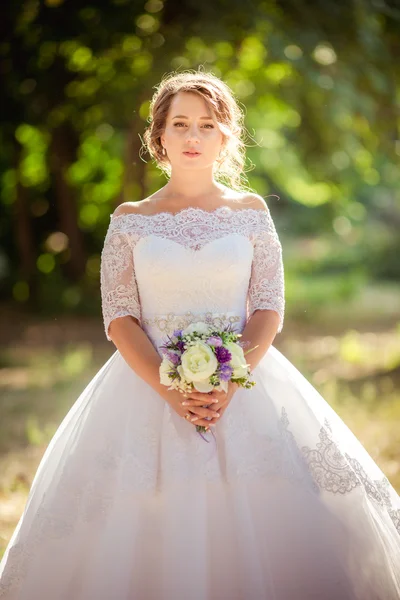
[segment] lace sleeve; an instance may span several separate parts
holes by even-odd
[[[271,216],[269,211],[262,211],[261,216],[261,220],[255,236],[254,245],[254,251],[248,295],[248,318],[257,310],[273,310],[277,312],[280,318],[278,332],[282,331],[284,316],[284,308],[285,304],[284,293],[284,271],[282,257],[282,247]]]
[[[106,235],[101,257],[101,266],[100,273],[102,308],[103,318],[106,337],[110,342],[109,329],[110,323],[117,318],[130,315],[141,321],[141,313],[138,290],[134,271],[133,252],[129,234],[119,229],[117,221],[112,220]]]

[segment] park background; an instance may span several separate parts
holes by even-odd
[[[83,389],[116,348],[105,339],[101,317],[99,271],[102,246],[112,211],[120,202],[143,199],[167,181],[141,148],[153,88],[167,72],[201,68],[220,76],[230,85],[244,110],[248,137],[248,178],[250,186],[266,199],[283,244],[286,287],[286,325],[273,344],[306,376],[347,423],[400,492],[400,269],[399,104],[400,8],[396,0],[204,0],[96,0],[25,0],[1,3],[0,70],[3,84],[0,123],[0,556],[22,512],[36,468],[52,435]]]

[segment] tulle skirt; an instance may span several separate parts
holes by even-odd
[[[400,598],[400,499],[389,482],[350,430],[314,388],[277,349],[271,346],[253,373],[256,385],[249,390],[239,388],[218,425],[203,439],[191,424],[177,415],[163,399],[128,366],[117,350],[108,360],[80,395],[58,428],[39,465],[24,510],[0,565],[0,598],[10,600],[393,600]]]

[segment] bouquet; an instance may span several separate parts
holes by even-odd
[[[160,376],[160,383],[167,386],[169,390],[177,390],[182,393],[189,393],[194,390],[204,393],[208,393],[215,389],[227,392],[229,381],[236,382],[240,387],[250,388],[256,383],[250,379],[250,365],[246,363],[245,356],[242,345],[238,340],[242,335],[232,330],[230,325],[221,330],[215,330],[212,325],[202,322],[196,322],[183,329],[174,331],[172,337],[168,336],[168,341],[161,346],[163,358],[159,368]],[[207,428],[200,426],[196,426],[197,432],[204,432]]]

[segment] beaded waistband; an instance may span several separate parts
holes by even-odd
[[[234,330],[240,331],[245,326],[246,317],[233,312],[218,313],[212,311],[200,313],[194,313],[189,311],[182,314],[170,313],[163,315],[158,315],[152,318],[142,318],[142,324],[145,329],[150,329],[154,335],[156,333],[158,337],[172,335],[173,331],[177,329],[183,329],[194,322],[201,321],[209,324],[217,329],[221,329],[230,324]]]

